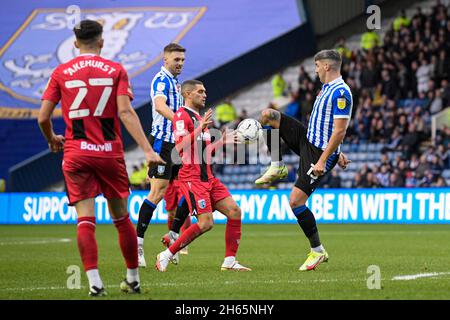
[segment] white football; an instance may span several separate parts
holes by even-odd
[[[236,130],[240,139],[245,143],[252,143],[258,140],[259,137],[262,133],[262,128],[261,124],[257,120],[249,118],[245,119],[239,123],[237,128]]]

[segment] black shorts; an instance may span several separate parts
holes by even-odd
[[[333,169],[337,162],[339,157],[338,155],[334,155],[330,156],[327,162],[327,172],[326,174],[316,178],[312,176],[312,171],[309,170],[316,164],[323,152],[323,151],[309,142],[307,138],[307,128],[299,121],[291,117],[281,113],[280,126],[280,136],[293,152],[300,156],[298,172],[298,178],[295,183],[295,186],[302,190],[309,196],[311,195],[324,177],[327,174]]]
[[[164,141],[160,139],[155,139],[155,136],[150,136],[149,140],[151,145],[155,152],[159,154],[160,156],[166,163],[165,165],[159,165],[148,170],[148,174],[149,178],[153,178],[170,180],[177,176],[180,165],[177,159],[172,159],[172,151],[176,144]]]

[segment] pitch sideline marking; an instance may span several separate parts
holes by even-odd
[[[398,280],[406,280],[404,281],[415,280],[421,278],[432,277],[436,276],[449,275],[450,273],[450,272],[436,272],[432,273],[424,273],[412,275],[394,276],[391,280],[395,281]]]
[[[26,241],[22,241],[0,242],[0,246],[11,245],[20,245],[39,244],[59,243],[67,243],[72,241],[71,239],[65,238],[61,238],[57,239],[41,240]]]
[[[290,283],[319,282],[325,283],[330,282],[363,282],[367,279],[313,279],[311,280],[280,280],[276,281],[272,280],[260,281],[224,281],[224,285],[230,285],[243,283],[243,282],[252,284],[263,283],[269,284],[284,283]],[[414,280],[420,278],[439,276],[450,275],[450,272],[442,272],[436,273],[427,273],[421,274],[400,276],[396,276],[391,279],[380,279],[383,281],[410,280]],[[50,287],[40,287],[18,288],[0,288],[0,292],[3,291],[31,291],[44,290],[42,291],[51,290],[70,290],[66,287],[60,286],[52,286]],[[141,283],[141,287],[148,287],[155,286],[159,287],[180,286],[185,286],[192,285],[192,282],[182,282],[178,283],[170,282],[162,282],[160,283]],[[118,288],[120,285],[105,285],[105,288]],[[87,286],[81,286],[80,289],[87,289]]]

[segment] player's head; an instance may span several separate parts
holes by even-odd
[[[183,97],[185,101],[185,105],[191,107],[198,109],[201,109],[205,107],[206,99],[206,90],[202,82],[197,80],[187,80],[183,82],[181,88],[181,92]]]
[[[164,48],[164,67],[171,72],[172,75],[177,76],[181,73],[184,64],[185,58],[185,51],[187,50],[180,45],[176,43],[171,43]]]
[[[76,39],[75,43],[75,47],[82,50],[98,51],[99,54],[103,45],[103,41],[102,37],[103,27],[99,22],[91,20],[83,20],[73,28],[73,32],[75,33]]]
[[[329,76],[339,75],[342,62],[341,56],[337,50],[322,50],[316,54],[314,58],[315,62],[315,71],[319,78],[322,83],[328,82]]]

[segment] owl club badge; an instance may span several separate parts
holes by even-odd
[[[163,175],[165,171],[165,166],[163,165],[159,165],[157,169],[157,171],[159,175]]]

